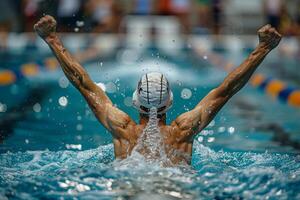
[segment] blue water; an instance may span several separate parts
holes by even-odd
[[[155,163],[145,163],[139,156],[123,161],[113,161],[113,145],[105,145],[98,148],[78,152],[72,151],[32,151],[1,154],[0,193],[10,199],[58,199],[62,197],[69,199],[75,197],[81,199],[113,199],[117,197],[121,199],[211,199],[281,199],[300,198],[298,192],[300,188],[300,156],[280,154],[241,152],[232,152],[214,151],[195,141],[192,167],[185,167],[163,168]]]
[[[300,159],[296,143],[299,141],[299,134],[300,127],[298,121],[300,115],[298,111],[272,99],[248,86],[230,101],[207,128],[195,138],[192,161],[192,165],[165,168],[154,162],[149,163],[140,155],[136,154],[125,160],[114,160],[110,134],[97,122],[81,96],[65,79],[61,71],[49,73],[42,73],[37,77],[6,88],[1,103],[6,103],[8,112],[0,114],[11,120],[7,124],[7,135],[0,146],[0,199],[198,199],[300,199]],[[146,53],[138,59],[130,62],[117,58],[110,60],[101,60],[86,66],[94,81],[106,84],[108,90],[107,93],[116,105],[137,120],[137,112],[123,99],[130,99],[140,75],[148,71],[161,71],[169,78],[174,95],[174,105],[168,113],[168,122],[172,121],[179,114],[193,108],[200,99],[223,80],[225,73],[212,67],[204,59],[196,59],[184,54],[171,59],[157,53]],[[12,102],[24,105],[20,111]],[[191,92],[190,97],[181,94],[187,90]],[[278,142],[282,137],[287,143]],[[12,107],[16,110],[9,111]],[[63,99],[67,98],[67,104]]]

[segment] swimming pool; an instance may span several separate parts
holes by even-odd
[[[247,86],[231,100],[210,124],[195,140],[191,167],[186,166],[163,168],[157,163],[147,163],[138,154],[122,161],[114,161],[113,149],[109,133],[97,122],[81,96],[68,82],[61,71],[50,72],[42,72],[36,77],[2,89],[1,103],[7,106],[6,111],[1,114],[2,120],[7,119],[1,128],[5,130],[6,136],[0,147],[0,196],[4,199],[299,199],[300,179],[300,158],[295,144],[299,141],[299,111],[270,98],[256,89]],[[159,70],[169,78],[174,95],[174,106],[169,110],[167,122],[171,121],[179,114],[193,108],[201,98],[222,81],[226,73],[210,64],[206,58],[199,58],[190,49],[186,49],[175,56],[169,56],[156,49],[141,50],[119,49],[112,57],[85,64],[93,80],[106,86],[106,91],[116,105],[137,120],[137,113],[131,106],[131,96],[141,75],[147,72]]]

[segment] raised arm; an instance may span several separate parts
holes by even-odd
[[[129,124],[134,123],[127,114],[114,107],[111,101],[102,89],[95,84],[90,78],[85,70],[71,55],[64,47],[56,32],[56,22],[54,18],[47,15],[39,20],[34,26],[35,30],[38,34],[49,46],[59,62],[61,66],[63,71],[72,84],[78,89],[85,98],[95,115],[98,119],[114,136],[119,137],[117,130],[122,129],[126,129]]]
[[[278,45],[281,39],[281,35],[273,28],[269,25],[267,25],[258,30],[259,41],[259,45],[255,49],[243,63],[238,67],[231,72],[225,79],[221,85],[214,89],[204,98],[200,102],[194,109],[181,115],[173,122],[173,126],[176,126],[182,130],[183,134],[182,136],[185,138],[191,139],[194,135],[198,133],[207,126],[214,117],[227,101],[243,87],[249,80],[251,76],[260,64],[264,59],[268,53]]]

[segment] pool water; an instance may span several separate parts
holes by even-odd
[[[120,161],[113,161],[113,145],[102,145],[95,149],[80,151],[31,151],[1,154],[1,194],[10,199],[58,199],[62,197],[69,199],[75,197],[81,199],[113,199],[117,197],[121,199],[211,199],[239,199],[243,198],[250,199],[280,199],[299,198],[299,156],[282,154],[215,151],[199,143],[195,142],[192,168],[186,167],[163,168],[155,163],[146,163],[137,155],[135,159]]]
[[[114,160],[110,134],[99,124],[76,89],[68,83],[61,71],[48,73],[42,73],[36,78],[25,80],[21,83],[2,90],[6,90],[2,103],[7,103],[7,111],[0,116],[2,120],[7,119],[1,128],[5,129],[6,136],[0,147],[0,195],[2,199],[300,199],[300,160],[298,142],[300,141],[298,133],[300,128],[298,121],[300,112],[266,96],[259,91],[247,86],[229,102],[204,131],[199,134],[195,139],[191,166],[162,167],[159,162],[148,162],[138,153],[125,160]],[[190,51],[171,58],[157,51],[147,51],[141,54],[135,59],[122,59],[130,50],[119,50],[116,58],[88,63],[86,67],[94,82],[105,84],[107,93],[115,104],[137,121],[138,114],[131,105],[131,96],[141,75],[150,71],[160,71],[168,77],[174,94],[174,106],[169,110],[167,119],[168,124],[181,113],[193,108],[207,93],[222,81],[226,73],[212,66],[204,59],[194,57]],[[9,99],[18,103],[9,104]]]

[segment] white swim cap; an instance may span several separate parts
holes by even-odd
[[[140,113],[146,114],[150,112],[150,108],[155,107],[157,108],[157,113],[160,114],[164,113],[172,106],[173,100],[173,95],[169,87],[169,83],[165,76],[163,74],[156,72],[152,72],[146,74],[142,76],[139,82],[136,90],[133,94],[133,105],[138,109]]]

